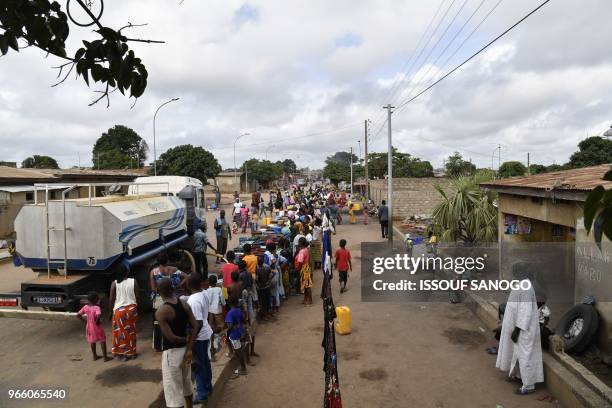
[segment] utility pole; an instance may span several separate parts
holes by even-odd
[[[527,172],[528,176],[532,175],[530,173],[530,154],[531,153],[527,152]]]
[[[271,145],[267,147],[265,151],[265,160],[268,160],[268,151],[271,150],[269,149],[274,147],[277,145]]]
[[[248,194],[248,173],[247,162],[244,163],[245,171],[245,190]]]
[[[350,147],[350,193],[352,198],[353,192],[353,159],[352,161],[353,153],[353,149],[354,148]]]
[[[369,201],[370,197],[370,188],[368,170],[368,120],[364,120],[365,130],[364,154],[365,152],[364,161],[365,180],[366,184],[366,197]]]
[[[393,228],[393,205],[392,200],[393,196],[392,173],[392,134],[391,117],[392,111],[395,107],[390,104],[383,108],[387,110],[388,119],[387,117],[388,129],[388,158],[387,162],[388,166],[388,187],[387,196],[388,218],[388,239],[391,244],[393,241],[393,237],[394,233]]]
[[[501,165],[501,146],[502,145],[498,144],[498,147],[495,148],[492,154],[491,160],[492,158],[491,170],[494,171],[495,171],[494,164],[494,159],[495,151],[498,150],[499,150],[498,159],[498,167],[497,172],[499,172],[499,168]],[[495,176],[494,177],[495,179]]]

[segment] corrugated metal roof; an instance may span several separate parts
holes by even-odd
[[[40,169],[39,171],[44,174],[52,175],[58,177],[64,177],[75,176],[79,177],[90,176],[115,176],[136,177],[146,175],[146,170],[140,169],[108,169],[104,170],[86,169],[78,169]]]
[[[532,189],[580,191],[589,191],[601,184],[606,189],[612,189],[612,182],[602,180],[605,173],[611,169],[611,164],[597,166],[539,174],[526,177],[516,177],[486,182],[480,184],[480,186],[494,189],[513,188],[528,188]]]
[[[0,191],[8,192],[12,193],[25,192],[32,192],[35,190],[34,186],[26,185],[17,185],[13,186],[0,186]],[[49,185],[49,190],[59,190],[67,188],[67,186],[55,185]],[[39,187],[37,191],[45,191]]]
[[[35,180],[38,182],[56,180],[68,178],[106,177],[129,178],[135,178],[147,174],[148,169],[144,168],[138,169],[115,170],[71,169],[35,169],[15,168],[4,166],[0,166],[0,181],[7,182],[13,180],[18,182],[24,180]]]
[[[51,180],[55,178],[52,174],[45,173],[38,169],[30,169],[16,168],[4,166],[0,166],[0,179],[49,179]]]

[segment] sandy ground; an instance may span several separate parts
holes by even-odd
[[[359,276],[359,242],[378,239],[378,226],[342,225],[334,239],[347,238],[355,260],[355,268],[349,279],[349,291],[341,295],[334,281],[335,305],[347,305],[352,309],[353,331],[349,336],[337,336],[341,388],[344,407],[497,407],[547,407],[553,404],[537,401],[547,394],[544,388],[529,396],[521,397],[511,394],[516,385],[505,382],[504,375],[495,369],[495,358],[484,353],[484,348],[494,344],[489,333],[482,331],[480,322],[462,305],[452,305],[446,302],[421,304],[399,303],[364,303],[360,301]],[[148,407],[159,395],[161,377],[159,355],[151,350],[151,315],[144,315],[139,322],[139,358],[128,363],[92,361],[82,323],[0,319],[0,407]],[[293,296],[285,303],[276,322],[263,324],[257,332],[257,351],[261,356],[247,376],[230,382],[221,398],[221,407],[320,407],[323,393],[322,350],[321,346],[323,317],[320,300],[316,297],[321,280],[321,271],[315,274],[314,306],[304,308],[299,297]],[[8,389],[66,387],[69,399],[59,402],[8,401],[6,395]],[[31,273],[6,263],[0,265],[0,292],[19,290],[19,283],[32,277]],[[109,325],[106,321],[106,331],[110,345]],[[210,214],[208,225],[212,225],[214,214]]]
[[[547,407],[555,404],[538,401],[548,394],[541,386],[537,393],[526,396],[514,396],[515,384],[506,382],[504,375],[495,368],[495,357],[485,354],[484,348],[496,344],[490,333],[485,331],[482,324],[464,305],[448,303],[448,297],[441,297],[441,302],[415,303],[361,303],[359,254],[361,241],[378,241],[378,225],[341,225],[334,239],[334,246],[342,238],[347,239],[355,261],[353,273],[349,276],[349,291],[340,295],[337,279],[334,283],[334,299],[336,306],[345,305],[351,307],[353,324],[352,335],[336,336],[343,407],[497,407]],[[302,306],[300,297],[292,296],[282,309],[278,321],[262,325],[259,330],[256,347],[261,357],[247,376],[231,381],[227,386],[221,399],[223,408],[238,407],[312,407],[321,406],[324,385],[322,340],[323,316],[320,299],[315,296],[315,304],[311,307]],[[320,287],[322,273],[318,270],[315,274],[315,288]]]

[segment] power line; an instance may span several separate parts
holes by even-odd
[[[444,62],[441,66],[443,69],[448,63],[466,43],[478,30],[482,25],[492,14],[499,6],[504,0],[498,0],[496,4],[490,9],[480,21],[472,30],[469,35],[465,38],[453,52]],[[387,121],[385,120],[374,136],[375,137],[380,133]],[[396,111],[398,112],[404,109],[406,107],[402,106]],[[483,4],[481,3],[476,10]],[[450,44],[455,40],[452,40]],[[470,19],[474,16],[472,15]]]
[[[429,66],[427,70],[420,81],[413,86],[411,90],[407,94],[409,98],[415,89],[423,83],[427,82],[425,79],[429,80],[429,74],[434,66],[436,65],[439,60],[446,52],[462,32],[486,1],[487,0],[481,0],[480,4],[477,7],[454,35],[452,39],[448,42],[446,46],[436,58]]]
[[[325,131],[296,136],[288,137],[281,139],[276,138],[271,140],[263,141],[256,143],[249,143],[248,146],[236,147],[237,150],[245,149],[254,146],[265,145],[269,144],[273,142],[276,144],[281,144],[285,141],[310,137],[319,136],[330,134],[338,132],[354,127],[363,125],[360,121],[359,123],[348,124],[338,128]],[[234,145],[228,145],[226,146],[216,146],[210,147],[215,149],[230,148]]]
[[[426,42],[421,49],[418,55],[414,60],[408,71],[406,71],[402,79],[398,82],[398,86],[393,93],[389,102],[395,97],[395,93],[406,79],[409,78],[412,72],[416,73],[420,70],[431,53],[437,46],[452,24],[454,19],[450,22],[430,52],[421,65],[418,70],[413,71],[413,69],[427,47],[438,31],[456,1],[457,0],[452,0],[452,1],[447,8]],[[386,124],[388,119],[386,118],[375,133],[374,137],[378,136]],[[380,120],[380,115],[377,115],[376,121]],[[467,2],[467,0],[465,1],[462,7],[463,8]],[[440,5],[440,9],[444,2],[444,0]],[[436,13],[437,16],[439,10]]]
[[[442,0],[439,5],[436,11],[430,20],[424,32],[423,32],[409,58],[399,72],[410,72],[416,61],[419,58],[423,51],[421,51],[416,59],[414,58],[417,52],[421,45],[422,41],[426,36],[438,15],[444,4],[447,0]],[[396,84],[394,84],[391,88],[380,104],[380,105],[394,97],[395,93],[407,76],[403,76]],[[440,24],[442,20],[441,19],[437,26],[432,33],[435,33]],[[424,45],[424,49],[431,39],[431,36]],[[409,69],[407,71],[406,69],[412,60],[413,62]],[[377,115],[377,119],[374,121],[378,121],[380,115]],[[370,107],[366,110],[369,111]]]
[[[462,4],[446,27],[444,31],[438,39],[425,58],[422,63],[419,67],[415,72],[415,76],[424,68],[429,58],[438,46],[442,40],[446,35],[448,31],[454,23],[461,12],[465,7],[468,1],[469,0],[464,0],[463,4]],[[413,90],[421,83],[422,77],[421,80],[417,80],[413,81],[413,85],[408,94],[408,95],[412,94]],[[430,66],[431,69],[431,63]]]
[[[470,33],[461,43],[450,56],[446,59],[442,65],[444,68],[448,63],[457,53],[474,34],[480,27],[490,16],[498,7],[504,0],[499,0],[491,9],[481,20],[474,28]]]
[[[550,2],[550,0],[546,0],[510,27],[475,53],[465,60],[439,79],[419,93],[413,97],[399,105],[398,110],[415,100],[419,97],[451,75],[459,69],[477,56],[520,24],[528,18],[535,13],[545,5]]]
[[[468,1],[469,0],[464,0],[463,4],[459,8],[442,33],[436,42],[431,48],[421,64],[414,72],[415,76],[424,67],[432,53],[434,52],[459,15],[464,8]],[[437,26],[427,42],[423,47],[417,58],[414,61],[410,69],[398,84],[401,84],[406,78],[410,77],[410,73],[415,64],[421,57],[421,56],[435,35],[453,6],[456,0],[453,0],[444,13]],[[378,136],[387,122],[386,118],[376,132],[374,137]],[[413,90],[421,83],[421,79],[413,84],[408,95],[412,94]],[[392,97],[395,97],[395,91]]]

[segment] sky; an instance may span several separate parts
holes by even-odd
[[[352,148],[357,155],[364,155],[364,121],[369,118],[369,151],[387,151],[386,103],[398,107],[392,115],[393,145],[438,167],[455,150],[481,167],[497,167],[498,161],[516,160],[541,164],[564,163],[586,135],[599,135],[612,125],[612,56],[608,47],[612,32],[612,7],[607,0],[553,0],[462,68],[411,103],[407,101],[534,9],[542,0],[308,0],[263,0],[259,1],[209,0],[128,0],[106,1],[101,23],[116,29],[130,22],[147,26],[130,29],[129,36],[166,41],[162,44],[130,43],[149,71],[148,88],[137,102],[118,93],[112,94],[109,109],[104,102],[88,107],[98,89],[72,77],[55,88],[58,60],[32,47],[0,58],[0,160],[20,162],[33,154],[51,155],[64,167],[92,165],[91,150],[98,136],[117,123],[132,128],[150,144],[149,161],[153,159],[153,114],[159,105],[172,98],[181,98],[159,110],[156,122],[156,156],[176,145],[187,144],[200,145],[213,153],[224,168],[233,168],[235,138],[249,132],[235,144],[237,165],[250,158],[277,160],[293,158],[300,167],[321,168],[327,155]],[[82,41],[97,38],[92,29],[72,25],[67,50],[72,55]],[[86,18],[75,12],[75,18]]]

